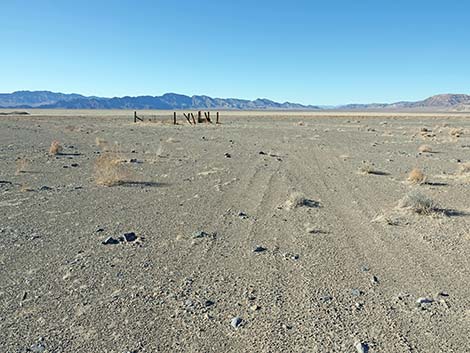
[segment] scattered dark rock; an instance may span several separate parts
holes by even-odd
[[[38,189],[41,191],[48,191],[52,190],[52,188],[47,186],[42,186]]]
[[[268,154],[262,151],[260,151],[259,154],[262,155],[266,155]]]
[[[211,300],[207,300],[204,302],[204,306],[209,307],[209,306],[213,306],[215,303],[215,302]]]
[[[241,325],[243,320],[239,317],[235,317],[233,318],[232,318],[231,322],[231,326],[235,328],[241,327],[239,326]]]
[[[256,246],[253,250],[254,253],[259,253],[264,252],[268,249],[267,248],[260,246]]]
[[[379,284],[379,280],[374,274],[370,279],[371,283],[374,284]]]
[[[110,245],[117,244],[120,242],[118,240],[112,237],[109,237],[105,239],[102,243],[102,244],[106,245]]]
[[[241,211],[238,213],[238,217],[240,217],[242,219],[247,219],[248,217],[248,216],[245,212]]]
[[[329,295],[325,295],[319,298],[321,302],[325,303],[329,302],[333,300],[333,297]]]
[[[73,163],[72,162],[71,167],[79,167],[79,164],[77,163]]]
[[[123,237],[126,242],[132,242],[136,240],[137,238],[136,234],[134,232],[130,232],[128,233],[124,233]]]
[[[358,340],[355,344],[356,351],[359,353],[367,353],[369,350],[369,348],[367,344],[359,341]]]
[[[423,304],[431,304],[434,300],[431,298],[421,297],[417,299],[416,303],[420,305]]]
[[[356,297],[361,295],[362,293],[362,291],[358,289],[352,289],[351,292],[352,295]]]
[[[208,237],[209,235],[209,234],[203,231],[196,231],[192,233],[192,237],[195,238],[201,238]]]
[[[104,232],[104,228],[98,228],[94,231],[97,233]]]
[[[225,153],[224,156],[227,158],[231,158],[231,155],[229,153]]]

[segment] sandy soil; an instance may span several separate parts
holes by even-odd
[[[470,115],[271,113],[221,113],[222,125],[175,126],[152,122],[133,124],[131,111],[33,111],[31,116],[0,116],[0,352],[446,352],[470,352],[470,174],[458,170],[470,158]],[[127,174],[119,185],[108,187],[95,184],[94,163],[108,149],[114,150]],[[399,200],[414,189],[439,203],[428,216],[398,207]],[[416,166],[427,176],[426,183],[411,185],[406,176]],[[64,148],[61,155],[51,156],[47,152],[52,140],[58,140]],[[169,112],[144,112],[143,117],[170,120]],[[434,153],[418,153],[419,145],[428,144]],[[138,240],[122,241],[124,233],[134,232]],[[455,128],[463,129],[458,137],[450,135]],[[102,244],[110,236],[118,244]]]

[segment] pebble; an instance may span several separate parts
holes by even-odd
[[[192,233],[192,237],[195,238],[201,238],[209,236],[209,234],[203,231],[196,231]]]
[[[359,341],[358,340],[355,344],[356,351],[359,353],[367,353],[369,350],[369,348],[367,344]]]
[[[255,311],[259,310],[260,308],[260,306],[259,306],[255,304],[255,305],[250,306],[250,310]]]
[[[210,300],[206,300],[204,304],[206,307],[212,306],[216,303],[214,301]]]
[[[379,280],[375,275],[371,277],[370,280],[372,284],[378,284],[379,282]]]
[[[227,158],[231,158],[231,155],[229,153],[225,153],[224,156]]]
[[[52,190],[52,188],[47,186],[41,186],[39,190],[44,191]]]
[[[256,246],[253,250],[254,253],[258,253],[263,252],[267,250],[267,248],[260,246]]]
[[[433,302],[434,300],[430,298],[422,297],[421,297],[417,299],[416,303],[419,304],[429,304]]]
[[[126,242],[132,242],[136,240],[137,238],[136,234],[134,232],[130,232],[128,233],[124,233],[123,237]]]
[[[241,211],[238,213],[238,217],[240,217],[242,219],[247,219],[248,217],[248,216],[245,212]]]
[[[242,323],[243,320],[239,317],[236,317],[232,318],[231,322],[231,326],[237,329]]]
[[[362,294],[361,290],[357,289],[352,289],[351,292],[352,295],[355,296],[360,296]]]
[[[105,245],[118,244],[119,242],[118,240],[112,237],[109,237],[107,238],[101,243]]]
[[[73,163],[72,162],[71,167],[79,167],[79,164],[77,163]]]

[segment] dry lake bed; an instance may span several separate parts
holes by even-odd
[[[119,352],[469,352],[470,344],[470,115],[460,114],[249,112],[221,112],[221,124],[188,124],[179,111],[177,127],[171,124],[173,112],[151,111],[137,112],[145,121],[134,124],[131,111],[55,111],[31,110],[29,115],[0,115],[0,352]]]

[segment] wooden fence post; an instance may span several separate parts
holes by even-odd
[[[137,121],[137,115],[135,110],[134,112],[134,123],[138,122]]]
[[[173,124],[176,125],[177,123],[177,119],[176,112],[174,112],[173,115]]]
[[[201,111],[198,111],[198,123],[201,123],[202,122]]]
[[[193,113],[190,113],[194,124],[196,125],[196,121]]]
[[[190,125],[192,124],[190,119],[189,114],[183,113],[183,115],[186,119]]]
[[[219,124],[219,112],[216,112],[216,124]]]

